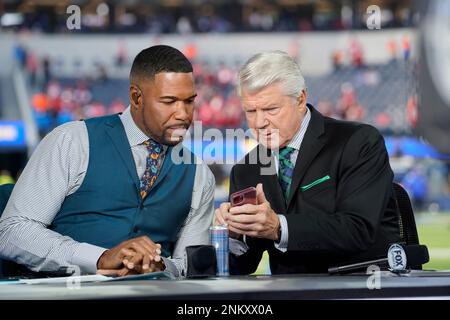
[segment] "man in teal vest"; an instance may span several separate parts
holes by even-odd
[[[136,56],[130,73],[129,106],[122,114],[70,122],[57,128],[45,137],[33,154],[13,190],[0,221],[0,259],[10,260],[34,271],[57,271],[63,268],[78,266],[82,273],[96,273],[121,275],[166,270],[182,277],[184,273],[184,250],[186,246],[208,244],[208,230],[213,218],[214,177],[206,165],[197,163],[196,158],[180,143],[193,118],[194,101],[196,94],[191,64],[181,52],[171,47],[160,45],[145,49]],[[190,161],[177,162],[181,157]]]

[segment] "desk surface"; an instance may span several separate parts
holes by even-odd
[[[338,276],[318,275],[249,276],[219,278],[172,280],[155,280],[85,283],[81,283],[79,289],[70,289],[64,284],[16,284],[0,285],[0,299],[4,300],[11,299],[135,299],[231,299],[241,300],[262,299],[281,299],[285,300],[302,299],[395,298],[413,298],[434,297],[450,299],[450,272],[445,273],[415,272],[406,276],[399,276],[386,272],[382,272],[379,279],[380,289],[369,289],[367,284],[369,275],[342,275]]]

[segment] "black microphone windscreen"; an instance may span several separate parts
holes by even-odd
[[[424,245],[415,244],[413,245],[404,245],[403,248],[404,248],[407,259],[407,267],[410,268],[420,266],[425,263],[429,262],[429,253],[427,247]]]
[[[215,258],[215,252],[208,247],[206,246],[200,246],[195,253],[195,257],[193,260],[193,264],[196,269],[200,271],[203,271],[210,267]]]
[[[185,250],[186,250],[187,268],[186,273],[186,277],[191,278],[213,276],[215,276],[216,272],[216,253],[215,248],[211,245],[197,245],[193,246],[187,246]]]

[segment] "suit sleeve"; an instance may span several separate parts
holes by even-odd
[[[246,242],[249,248],[244,254],[237,256],[231,253],[230,252],[229,259],[229,268],[232,275],[246,274],[250,274],[255,272],[258,266],[265,248],[263,239],[258,239],[247,237]],[[229,194],[231,194],[242,189],[242,186],[238,185],[236,174],[236,165],[232,169],[230,175],[230,185]]]
[[[380,228],[381,220],[388,201],[393,180],[393,174],[389,164],[389,160],[383,137],[374,127],[363,125],[350,136],[343,149],[336,179],[336,208],[334,214],[318,212],[313,214],[306,212],[286,216],[288,222],[289,234],[288,250],[299,251],[306,251],[310,250],[331,252],[337,254],[357,253],[365,250],[375,242],[377,232]]]

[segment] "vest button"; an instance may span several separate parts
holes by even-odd
[[[134,233],[138,233],[139,232],[139,228],[138,227],[134,227],[133,230]]]

